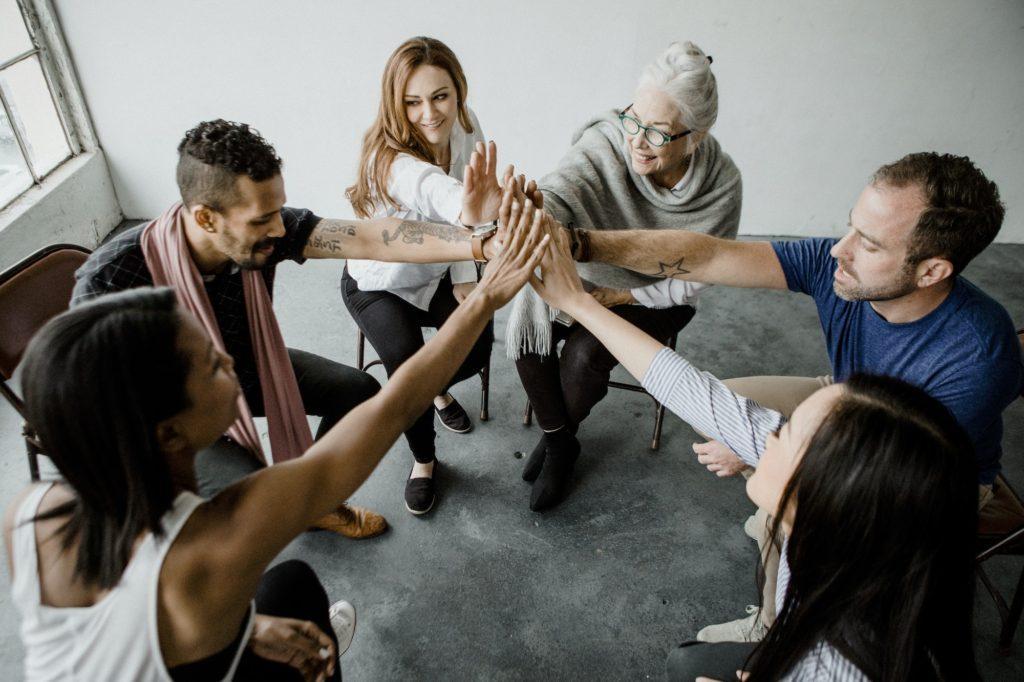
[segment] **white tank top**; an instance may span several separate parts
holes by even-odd
[[[161,539],[147,533],[130,560],[118,584],[101,600],[88,607],[57,608],[41,604],[34,523],[25,523],[35,516],[42,498],[50,488],[50,484],[33,488],[19,509],[12,540],[14,571],[12,599],[22,616],[21,636],[25,647],[25,679],[31,682],[46,680],[62,681],[131,680],[171,682],[160,649],[157,624],[158,580],[162,564],[168,550],[192,513],[203,500],[192,493],[183,492],[176,498],[172,507],[161,519],[166,533]],[[243,636],[226,678],[231,679],[252,630],[254,608],[251,604]]]

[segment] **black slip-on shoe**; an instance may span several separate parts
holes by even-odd
[[[430,511],[436,500],[436,484],[435,479],[438,473],[439,464],[435,459],[432,475],[427,477],[408,478],[404,494],[405,505],[408,511],[415,515],[423,515]]]
[[[436,413],[444,427],[453,432],[461,434],[471,431],[473,427],[472,423],[468,415],[462,406],[453,398],[451,403],[446,407],[442,409],[434,408]]]

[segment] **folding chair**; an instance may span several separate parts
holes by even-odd
[[[23,419],[23,436],[25,441],[31,480],[39,481],[38,455],[42,453],[41,444],[27,419],[24,402],[12,387],[12,378],[30,339],[47,321],[68,308],[74,284],[74,273],[87,259],[90,251],[82,247],[68,244],[58,244],[43,248],[0,274],[0,392]]]

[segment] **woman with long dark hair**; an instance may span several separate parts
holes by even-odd
[[[380,106],[375,120],[364,136],[356,183],[345,193],[360,218],[393,216],[405,219],[461,225],[470,228],[494,222],[502,194],[496,175],[496,153],[493,143],[486,147],[479,121],[467,104],[468,86],[462,67],[453,51],[438,39],[420,36],[405,41],[389,57],[382,77]],[[411,264],[349,259],[340,286],[345,305],[377,353],[389,376],[423,345],[422,327],[439,327],[472,289],[477,277],[473,263]],[[414,460],[404,495],[407,510],[416,515],[427,513],[435,502],[437,467],[434,414],[449,431],[466,434],[473,427],[468,415],[447,389],[479,372],[488,363],[493,339],[492,325],[488,325],[455,376],[405,434]],[[479,166],[470,162],[479,154],[487,162]],[[474,167],[485,170],[474,175]]]
[[[511,298],[539,261],[539,228],[513,233],[474,291],[423,349],[408,361],[381,392],[352,410],[301,457],[255,472],[206,501],[197,495],[193,463],[196,452],[220,437],[235,418],[239,388],[230,356],[218,351],[195,318],[177,306],[172,290],[142,288],[102,297],[55,318],[34,338],[24,360],[23,384],[29,418],[64,481],[28,487],[8,509],[4,526],[15,603],[22,615],[27,680],[175,680],[338,678],[325,592],[307,565],[289,561],[265,573],[267,566],[292,539],[353,494],[400,435],[451,377],[497,309]]]
[[[703,675],[728,680],[744,669],[752,680],[805,679],[838,680],[977,679],[972,644],[973,551],[977,522],[976,466],[969,439],[947,409],[920,389],[896,379],[862,375],[818,391],[800,405],[790,420],[734,393],[715,377],[699,370],[669,348],[611,312],[584,291],[563,237],[557,238],[542,261],[543,280],[533,279],[533,287],[553,306],[563,310],[594,334],[655,398],[702,433],[724,442],[756,470],[746,484],[749,498],[776,519],[772,534],[782,550],[777,599],[778,617],[761,643],[685,644],[671,653],[668,666],[670,680],[690,680]]]

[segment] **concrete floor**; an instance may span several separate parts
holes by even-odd
[[[753,508],[738,480],[719,480],[697,464],[689,448],[696,434],[675,417],[667,417],[661,451],[647,449],[653,420],[649,398],[616,390],[596,409],[580,434],[584,449],[572,497],[557,509],[540,516],[527,510],[529,487],[519,478],[522,462],[512,453],[532,449],[538,434],[520,424],[525,397],[502,343],[506,314],[499,313],[492,365],[491,420],[467,435],[440,433],[438,453],[444,464],[443,498],[427,518],[414,518],[404,510],[401,491],[411,463],[404,441],[399,442],[353,500],[386,514],[393,529],[381,538],[356,543],[323,533],[300,536],[281,556],[303,558],[317,570],[331,597],[351,600],[359,611],[354,645],[342,660],[346,680],[439,679],[661,679],[666,651],[704,625],[743,616],[743,605],[755,603],[755,547],[740,527]],[[680,337],[680,351],[699,366],[724,377],[764,373],[816,375],[829,371],[822,336],[811,300],[791,293],[711,289],[695,319]],[[278,313],[287,343],[354,365],[355,328],[338,295],[339,263],[312,262],[280,267],[276,293]],[[1006,306],[1016,321],[1024,323],[1024,244],[990,247],[969,269],[967,275]],[[985,680],[1024,679],[1024,627],[1017,635],[1011,656],[994,654],[998,617],[988,595],[978,594],[976,612],[976,649]],[[0,409],[0,502],[6,504],[28,479],[16,416],[5,404]],[[1024,487],[1024,400],[1007,410],[1004,469],[1019,489]],[[0,668],[12,679],[23,655],[7,587],[0,589]],[[998,558],[989,563],[996,583],[1010,589],[1021,567],[1020,559]],[[453,391],[472,414],[478,406],[478,382],[472,378]]]

